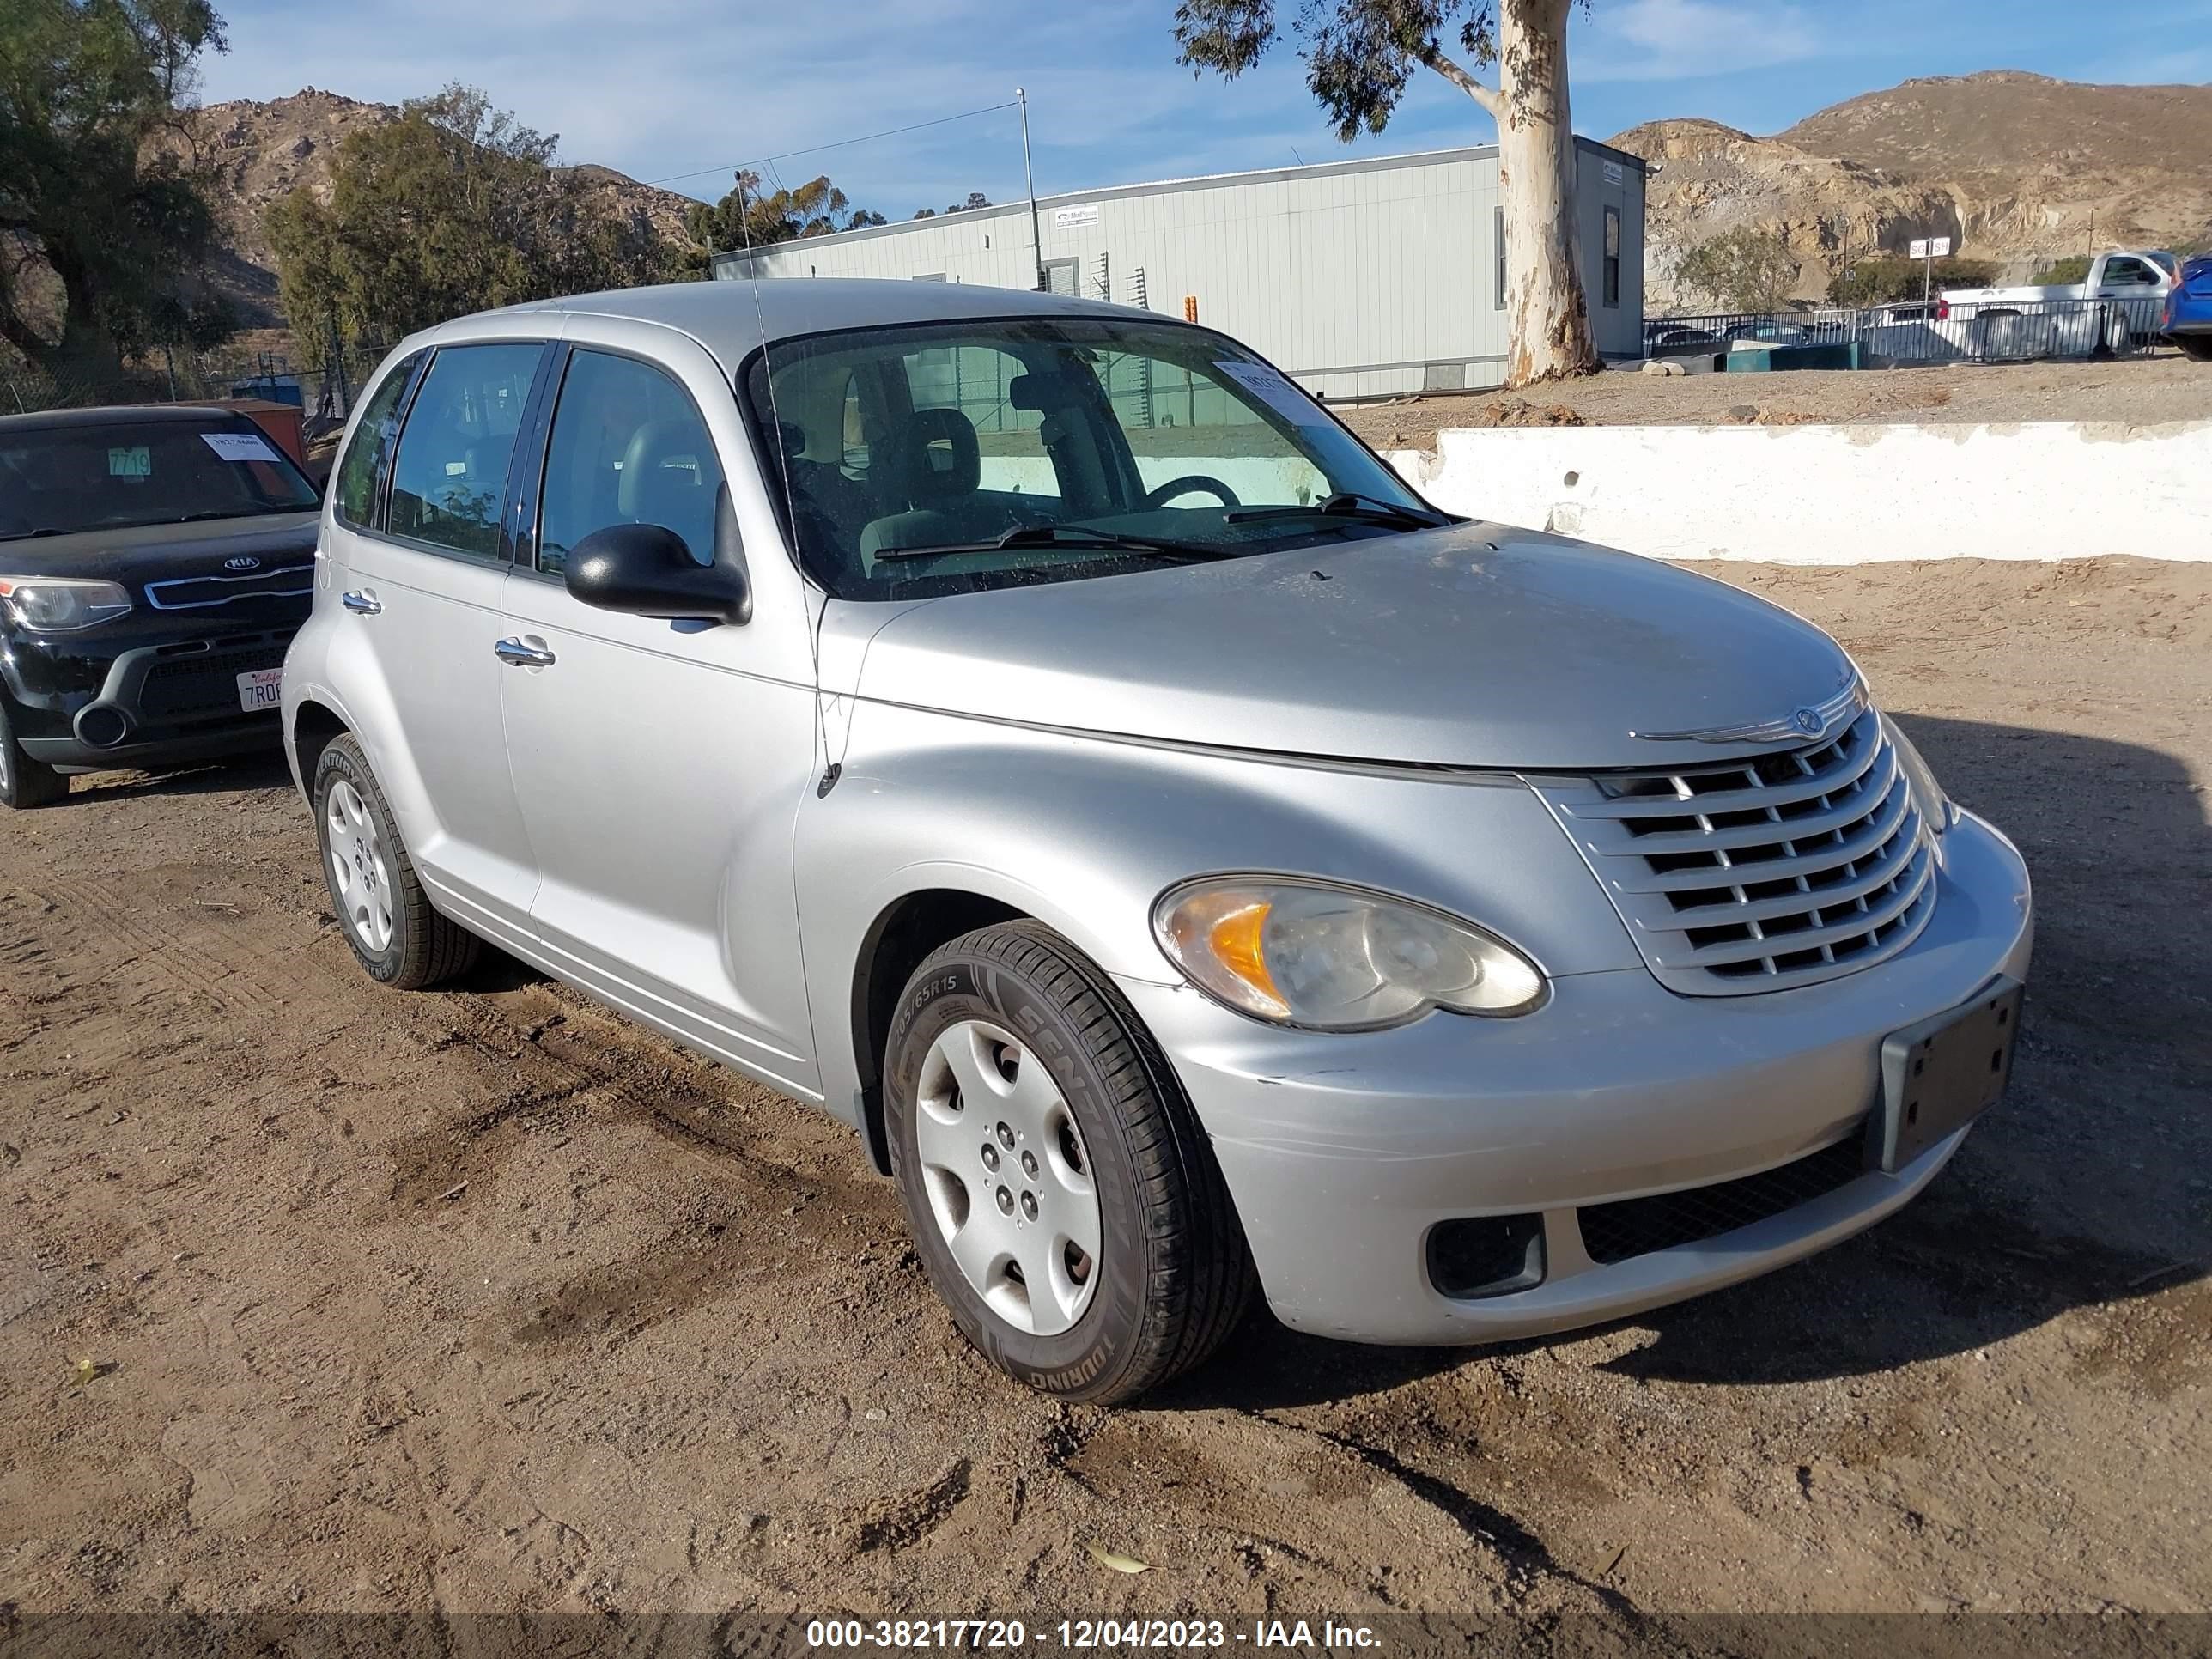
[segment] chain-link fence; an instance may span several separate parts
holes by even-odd
[[[1858,344],[1863,367],[1917,362],[1996,362],[2120,356],[2153,352],[2166,345],[2160,331],[2165,302],[2161,297],[2027,301],[1951,302],[1937,297],[1857,308],[1818,308],[1781,313],[1721,313],[1648,319],[1644,329],[1645,356],[1666,357],[1726,353],[1740,344],[1786,348]]]
[[[149,357],[113,374],[46,370],[15,354],[0,349],[0,413],[31,412],[49,409],[161,403],[192,403],[237,398],[258,398],[299,406],[310,429],[340,424],[387,349],[379,342],[328,347],[307,362],[295,360],[289,353],[231,348],[199,351],[185,349],[157,349]]]

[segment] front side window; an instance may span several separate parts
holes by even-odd
[[[696,561],[708,565],[714,556],[716,503],[724,477],[705,424],[687,393],[670,374],[640,360],[580,349],[572,356],[562,382],[549,442],[542,497],[538,568],[560,573],[574,547],[592,532],[617,524],[653,524],[678,533]]]
[[[307,512],[318,505],[317,490],[260,429],[242,417],[215,412],[200,418],[59,425],[0,434],[0,541],[101,530]]]
[[[394,366],[369,396],[344,455],[336,471],[332,495],[339,520],[361,528],[372,526],[377,483],[397,433],[399,403],[420,357],[410,356]]]
[[[1027,318],[848,331],[771,345],[747,367],[745,399],[802,563],[815,580],[844,599],[891,599],[1113,574],[1152,564],[1219,560],[1313,543],[1395,533],[1445,521],[1412,495],[1393,472],[1285,377],[1228,339],[1204,330],[1151,321]]]
[[[408,414],[393,459],[388,520],[389,533],[472,557],[497,559],[507,466],[532,382],[544,348],[536,343],[447,347],[437,351]]]

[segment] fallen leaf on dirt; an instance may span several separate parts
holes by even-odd
[[[459,1198],[467,1188],[469,1182],[465,1179],[441,1194],[441,1200],[449,1201]]]
[[[1104,1548],[1097,1544],[1086,1541],[1084,1547],[1088,1553],[1102,1565],[1113,1571],[1126,1574],[1139,1574],[1150,1570],[1150,1564]]]

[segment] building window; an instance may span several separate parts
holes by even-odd
[[[1607,205],[1604,210],[1604,250],[1602,272],[1603,306],[1616,309],[1620,304],[1620,216],[1618,209]]]
[[[1493,235],[1495,249],[1495,308],[1503,310],[1507,301],[1507,270],[1504,216],[1501,207],[1494,210]]]

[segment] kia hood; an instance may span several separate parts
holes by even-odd
[[[894,614],[866,646],[858,686],[862,699],[1050,727],[1210,746],[1373,762],[1534,770],[1603,768],[1717,759],[1757,748],[1635,735],[1695,732],[1775,720],[1832,699],[1855,672],[1842,649],[1817,629],[1759,598],[1655,561],[1503,526],[1475,524],[1127,574],[939,598]]]

